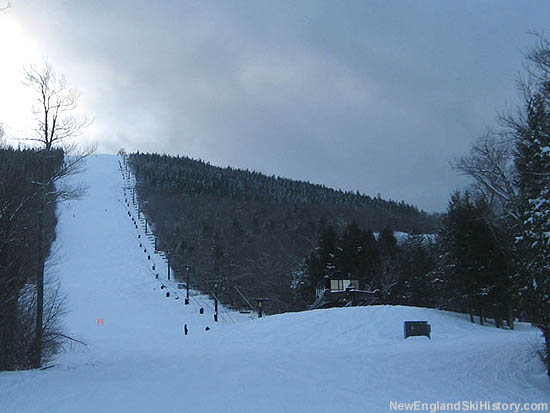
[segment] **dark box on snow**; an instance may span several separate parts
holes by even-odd
[[[405,339],[412,336],[426,336],[431,339],[431,328],[430,324],[426,321],[404,321],[404,337]]]

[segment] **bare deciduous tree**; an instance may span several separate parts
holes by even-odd
[[[502,218],[512,218],[516,223],[521,220],[519,197],[517,186],[515,185],[516,173],[514,162],[514,142],[504,136],[488,133],[473,144],[468,155],[459,159],[453,166],[456,170],[474,179],[474,188],[485,197],[492,209]]]
[[[35,93],[35,104],[33,108],[35,119],[35,136],[28,140],[38,142],[46,151],[52,150],[55,146],[66,145],[68,141],[80,136],[91,123],[87,116],[80,116],[74,113],[78,105],[80,94],[76,89],[69,88],[64,75],[57,75],[48,62],[44,61],[41,66],[31,65],[25,72],[25,79],[24,84],[30,87]]]
[[[44,305],[44,269],[45,265],[44,242],[44,213],[47,203],[77,198],[82,195],[84,188],[80,186],[64,185],[63,179],[80,171],[84,164],[84,160],[94,149],[78,149],[75,138],[80,137],[91,122],[87,117],[74,114],[77,108],[80,95],[77,90],[68,87],[64,76],[55,74],[49,62],[45,61],[41,66],[32,65],[26,69],[24,84],[31,88],[35,94],[35,103],[32,108],[35,120],[34,135],[26,140],[36,143],[42,150],[42,170],[40,182],[36,182],[39,187],[40,210],[38,214],[38,250],[39,262],[36,281],[36,328],[34,352],[32,365],[36,368],[40,367],[42,362]],[[48,158],[55,156],[58,149],[63,150],[64,160],[61,166],[55,170],[47,170]]]

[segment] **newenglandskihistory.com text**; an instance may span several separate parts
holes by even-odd
[[[512,412],[516,413],[521,412],[545,412],[549,411],[550,404],[542,402],[522,403],[491,401],[467,401],[466,400],[453,402],[430,402],[414,401],[408,402],[390,401],[389,406],[389,411],[411,411],[435,413],[442,412]]]

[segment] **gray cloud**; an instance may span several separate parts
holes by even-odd
[[[221,166],[230,165],[296,178],[410,202],[432,211],[444,209],[450,192],[464,181],[449,168],[450,158],[466,151],[470,143],[494,122],[496,112],[515,100],[514,77],[520,69],[523,49],[532,41],[525,33],[531,29],[544,29],[550,6],[547,2],[484,1],[442,2],[381,1],[335,2],[312,1],[160,2],[36,1],[16,3],[12,12],[39,43],[54,65],[85,93],[83,103],[96,120],[90,135],[99,141],[101,151],[115,152],[119,147],[199,157]]]

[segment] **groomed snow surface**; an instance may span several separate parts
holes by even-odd
[[[59,258],[55,269],[67,298],[68,315],[65,321],[66,333],[87,343],[87,347],[73,346],[51,361],[52,369],[0,373],[0,412],[390,412],[390,402],[433,402],[484,401],[524,403],[550,402],[550,382],[535,352],[542,341],[538,331],[521,322],[515,332],[471,324],[465,316],[435,310],[397,306],[382,306],[321,310],[272,316],[250,320],[249,316],[222,310],[218,324],[213,321],[212,301],[193,292],[190,305],[184,305],[184,293],[166,280],[166,263],[157,253],[146,259],[152,249],[146,236],[142,224],[136,229],[128,213],[137,218],[128,189],[129,208],[125,202],[124,187],[129,185],[119,168],[119,158],[107,154],[89,157],[87,170],[77,178],[89,186],[86,198],[61,205],[55,249]],[[432,327],[432,340],[422,336],[403,339],[404,320],[428,320]],[[183,335],[183,324],[188,324],[189,334]],[[103,326],[97,324],[98,318],[103,318]],[[202,305],[206,314],[198,314]]]

